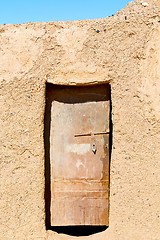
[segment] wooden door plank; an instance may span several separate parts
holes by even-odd
[[[108,225],[109,191],[109,135],[107,134],[101,134],[94,136],[96,147],[96,154],[92,150],[93,142],[90,135],[75,137],[75,133],[81,135],[85,133],[91,132],[95,133],[108,131],[109,127],[109,123],[110,105],[108,88],[93,87],[69,88],[62,88],[53,90],[53,98],[51,112],[51,126],[50,139],[51,147],[50,151],[51,169],[51,222],[52,226],[83,225]]]

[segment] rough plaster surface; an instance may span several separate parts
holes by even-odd
[[[137,0],[130,3],[115,15],[104,19],[68,22],[32,23],[16,25],[0,25],[0,50],[1,128],[1,144],[0,205],[0,238],[5,240],[16,239],[50,240],[55,239],[75,239],[75,237],[59,234],[45,229],[44,184],[44,142],[43,138],[45,101],[45,83],[83,85],[104,82],[109,82],[111,86],[113,133],[113,145],[111,163],[110,208],[110,220],[109,227],[106,231],[87,237],[81,237],[81,239],[87,239],[127,240],[131,239],[148,240],[160,240],[160,117],[160,0],[146,0],[148,6],[144,6]]]

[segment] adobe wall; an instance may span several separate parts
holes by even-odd
[[[76,237],[67,236],[50,231],[46,231],[45,222],[44,189],[45,184],[44,177],[44,141],[43,137],[44,129],[45,91],[46,82],[57,84],[76,85],[83,85],[99,83],[110,83],[111,87],[113,134],[113,141],[111,163],[110,208],[109,228],[105,231],[88,237],[80,237],[84,239],[99,240],[103,239],[112,240],[127,240],[131,239],[150,240],[160,240],[160,234],[160,146],[160,3],[156,0],[147,0],[148,6],[144,7],[139,0],[130,3],[115,15],[104,19],[68,22],[30,23],[15,25],[0,25],[0,48],[1,112],[1,153],[0,200],[0,235],[2,240],[21,239],[41,239],[46,240],[57,239],[75,239]]]

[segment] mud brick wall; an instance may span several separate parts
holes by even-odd
[[[76,237],[59,234],[45,228],[45,204],[44,197],[45,183],[44,170],[45,166],[44,147],[44,129],[45,95],[46,83],[65,85],[87,85],[103,83],[109,83],[111,87],[113,139],[110,173],[110,202],[109,227],[104,232],[81,238],[116,240],[135,239],[146,240],[160,240],[160,234],[160,129],[160,4],[158,0],[146,0],[149,6],[145,6],[138,0],[130,3],[123,9],[113,16],[104,19],[68,22],[29,23],[14,25],[0,25],[0,69],[1,125],[0,129],[1,133],[0,204],[0,238],[4,240],[43,239],[72,239]]]

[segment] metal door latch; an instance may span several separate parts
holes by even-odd
[[[96,146],[95,135],[99,135],[108,134],[110,133],[109,130],[105,132],[97,132],[93,133],[91,132],[89,133],[75,134],[74,137],[89,136],[91,136],[91,140],[92,148],[93,153],[96,154],[97,148]],[[108,148],[108,144],[104,147]]]
[[[93,133],[91,131],[91,136],[92,146],[92,150],[94,154],[96,154],[97,148],[96,149],[95,137]]]

